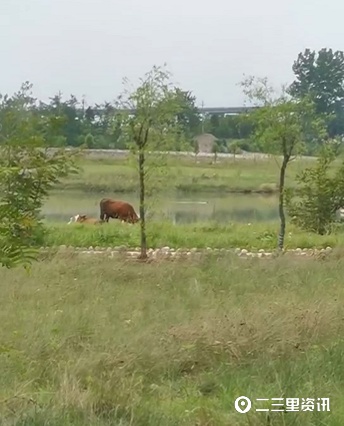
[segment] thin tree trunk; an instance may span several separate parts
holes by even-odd
[[[285,176],[287,165],[289,160],[289,156],[285,155],[284,154],[282,165],[280,170],[279,193],[279,208],[280,226],[280,230],[278,238],[278,250],[282,250],[284,245],[285,231],[286,225],[284,209],[284,194]]]
[[[145,159],[144,152],[140,149],[139,156],[139,174],[140,196],[140,205],[139,209],[140,213],[140,223],[141,245],[141,250],[140,259],[147,259],[147,247],[146,234],[145,211],[145,179],[144,181],[145,175],[144,165]]]

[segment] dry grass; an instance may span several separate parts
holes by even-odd
[[[239,259],[235,257],[204,257],[200,262],[158,263],[145,264],[110,258],[92,258],[76,255],[46,259],[34,265],[30,275],[21,270],[1,270],[2,295],[0,301],[0,417],[2,425],[155,425],[159,426],[182,425],[341,425],[344,420],[344,410],[341,405],[344,381],[342,365],[344,321],[343,286],[344,261],[336,253],[322,262],[314,260],[302,261],[284,258],[269,261]],[[331,413],[270,413],[270,424],[265,413],[251,412],[243,416],[234,411],[234,399],[240,395],[246,395],[252,399],[280,397],[331,397]]]

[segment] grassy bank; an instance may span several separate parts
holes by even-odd
[[[204,248],[208,247],[219,248],[244,248],[252,250],[259,249],[272,249],[276,248],[279,227],[278,222],[245,224],[234,223],[230,225],[223,225],[208,223],[201,223],[186,225],[174,225],[169,222],[152,222],[147,225],[148,245],[153,248],[168,246],[175,248]],[[47,246],[66,245],[79,247],[100,246],[104,247],[125,246],[130,248],[137,247],[140,241],[140,230],[139,225],[122,224],[118,221],[110,221],[109,223],[96,226],[78,224],[48,225],[47,233],[38,244]],[[344,229],[339,227],[336,233],[325,236],[304,232],[288,224],[285,244],[285,248],[322,248],[340,246],[344,246]]]
[[[174,190],[189,192],[228,192],[247,193],[251,192],[266,193],[276,192],[278,183],[278,166],[273,158],[266,160],[245,160],[223,159],[219,160],[214,165],[214,161],[209,159],[197,162],[193,159],[183,159],[167,158],[166,165],[158,176],[149,183],[149,188],[157,188],[163,192]],[[63,181],[59,188],[66,190],[80,190],[90,192],[137,192],[138,182],[137,172],[132,162],[127,159],[114,159],[110,160],[83,160],[79,163],[82,168],[81,174],[74,176]],[[296,160],[290,164],[287,175],[287,183],[293,186],[296,173],[300,172],[304,167],[310,165],[310,160]]]
[[[161,426],[293,425],[298,426],[329,425],[338,426],[344,424],[344,376],[342,367],[344,322],[343,288],[344,260],[332,256],[323,262],[307,259],[278,259],[274,261],[243,261],[234,257],[204,259],[198,263],[185,261],[179,265],[168,263],[143,264],[103,258],[87,258],[75,255],[47,260],[35,264],[29,276],[22,270],[0,270],[2,289],[0,301],[0,420],[3,425],[18,425],[82,426],[86,425]],[[272,408],[270,402],[256,402],[256,398],[330,398],[330,412],[255,412],[256,408]],[[247,414],[238,414],[234,409],[234,400],[243,394],[252,399],[252,410]]]

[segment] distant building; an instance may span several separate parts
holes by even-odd
[[[209,133],[204,133],[195,137],[195,140],[198,144],[198,148],[199,152],[210,153],[212,153],[213,148],[214,144],[217,139],[215,136]]]

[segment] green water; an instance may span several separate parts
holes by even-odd
[[[152,215],[157,220],[166,219],[176,223],[189,223],[203,221],[213,221],[225,223],[232,221],[244,223],[270,221],[278,218],[278,205],[277,196],[252,194],[229,194],[221,195],[217,194],[195,195],[168,194],[155,197],[152,201],[148,199],[147,211],[148,215]],[[71,216],[78,214],[86,214],[93,217],[99,217],[99,201],[104,197],[128,201],[132,204],[137,212],[139,211],[139,200],[136,194],[118,194],[114,193],[104,194],[86,194],[82,192],[54,192],[44,205],[43,214],[48,222],[67,222]]]

